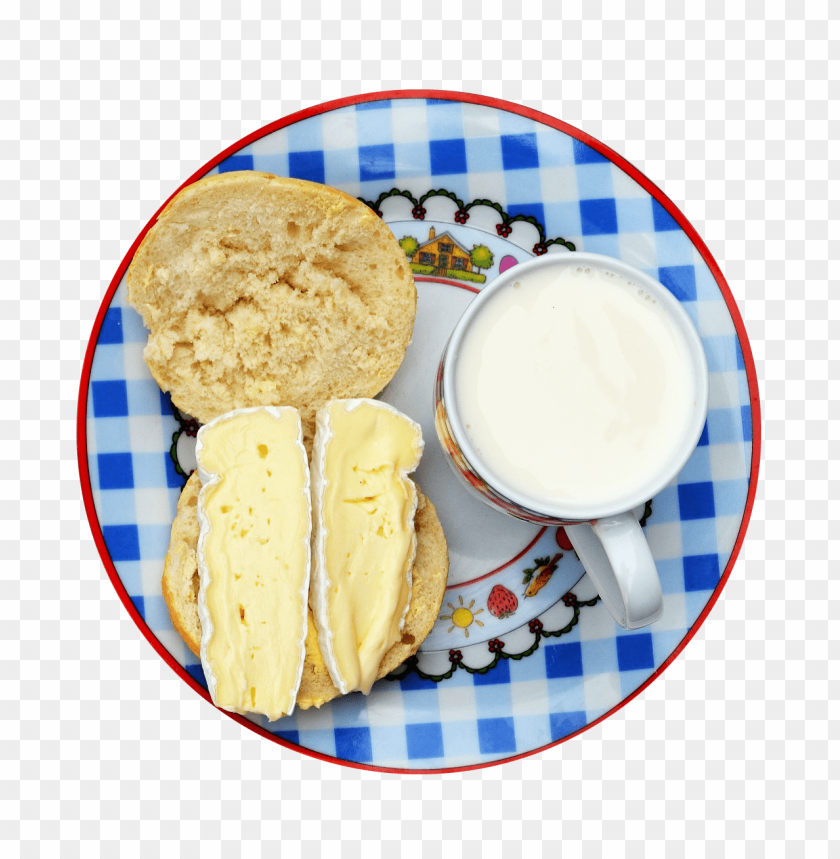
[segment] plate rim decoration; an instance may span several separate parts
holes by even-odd
[[[535,109],[493,97],[448,90],[406,89],[363,93],[320,103],[268,123],[237,141],[204,164],[179,186],[153,214],[123,257],[102,299],[92,327],[81,372],[76,424],[78,465],[84,508],[94,541],[108,576],[120,600],[139,630],[157,653],[175,673],[206,701],[212,704],[209,694],[163,645],[132,601],[107,548],[94,500],[88,456],[87,425],[92,365],[106,313],[138,247],[161,213],[175,195],[246,146],[272,133],[312,117],[367,102],[415,99],[457,102],[478,105],[517,115],[564,133],[590,147],[626,174],[660,204],[681,229],[707,266],[727,307],[742,354],[748,389],[752,437],[747,493],[739,529],[730,554],[717,584],[699,615],[664,661],[639,686],[606,712],[569,734],[538,747],[492,760],[456,766],[413,768],[386,766],[343,759],[300,745],[268,731],[240,715],[225,711],[225,715],[262,737],[318,760],[369,771],[402,774],[419,774],[463,772],[499,765],[534,755],[572,739],[603,721],[625,706],[657,679],[680,654],[697,632],[717,602],[731,574],[745,539],[756,495],[761,455],[761,422],[758,383],[754,360],[746,329],[735,300],[720,268],[698,233],[679,209],[649,178],[613,149],[572,125]]]

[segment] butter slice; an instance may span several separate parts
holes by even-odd
[[[423,450],[421,426],[387,404],[371,399],[334,400],[317,413],[312,466],[313,519],[313,577],[310,600],[319,636],[320,649],[332,681],[342,695],[357,689],[368,695],[384,655],[400,638],[411,596],[411,571],[416,550],[414,519],[417,503],[417,489],[407,475],[418,466]]]
[[[198,503],[200,530],[197,554],[200,582],[198,606],[202,627],[200,655],[211,697],[216,706],[237,713],[260,713],[273,721],[293,711],[304,665],[311,555],[311,519],[310,478],[299,413],[295,408],[263,407],[238,410],[221,416],[199,430],[196,454],[202,486]]]

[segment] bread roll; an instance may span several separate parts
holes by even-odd
[[[150,333],[144,356],[155,379],[177,407],[203,424],[232,409],[262,405],[294,406],[301,410],[305,443],[310,449],[316,411],[330,399],[374,396],[391,380],[403,359],[412,332],[416,308],[416,290],[407,258],[385,223],[361,201],[328,186],[249,170],[209,176],[185,188],[166,206],[136,252],[127,274],[127,300],[140,313]]]
[[[396,668],[417,651],[437,620],[446,585],[449,561],[446,541],[434,505],[418,490],[418,506],[415,516],[417,547],[412,573],[412,594],[400,641],[387,652],[379,667],[378,676],[382,678]],[[196,472],[191,476],[180,497],[164,567],[162,590],[174,626],[192,652],[198,657],[202,632],[197,607],[199,580],[196,553],[199,531],[196,507],[201,484]],[[296,705],[302,709],[317,707],[339,695],[330,678],[319,649],[317,631],[310,610],[303,672]]]

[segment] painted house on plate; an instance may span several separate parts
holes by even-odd
[[[435,230],[432,226],[429,232],[429,238],[418,246],[417,250],[411,258],[411,262],[419,267],[418,271],[422,271],[442,277],[446,277],[448,271],[473,273],[479,271],[472,263],[470,257],[470,251],[462,246],[447,232],[437,236]],[[434,272],[428,270],[428,266],[434,266]]]

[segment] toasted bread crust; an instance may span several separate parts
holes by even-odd
[[[444,593],[448,572],[448,552],[445,537],[434,506],[419,490],[416,517],[417,550],[412,575],[412,595],[401,640],[386,653],[380,665],[378,675],[381,679],[415,653],[437,619]],[[196,504],[201,485],[197,474],[193,474],[182,492],[173,526],[162,579],[162,590],[174,626],[194,655],[199,656],[201,629],[197,608],[198,568],[196,553],[199,531]],[[339,695],[330,678],[319,649],[317,632],[310,609],[303,674],[296,704],[302,709],[317,707]]]

